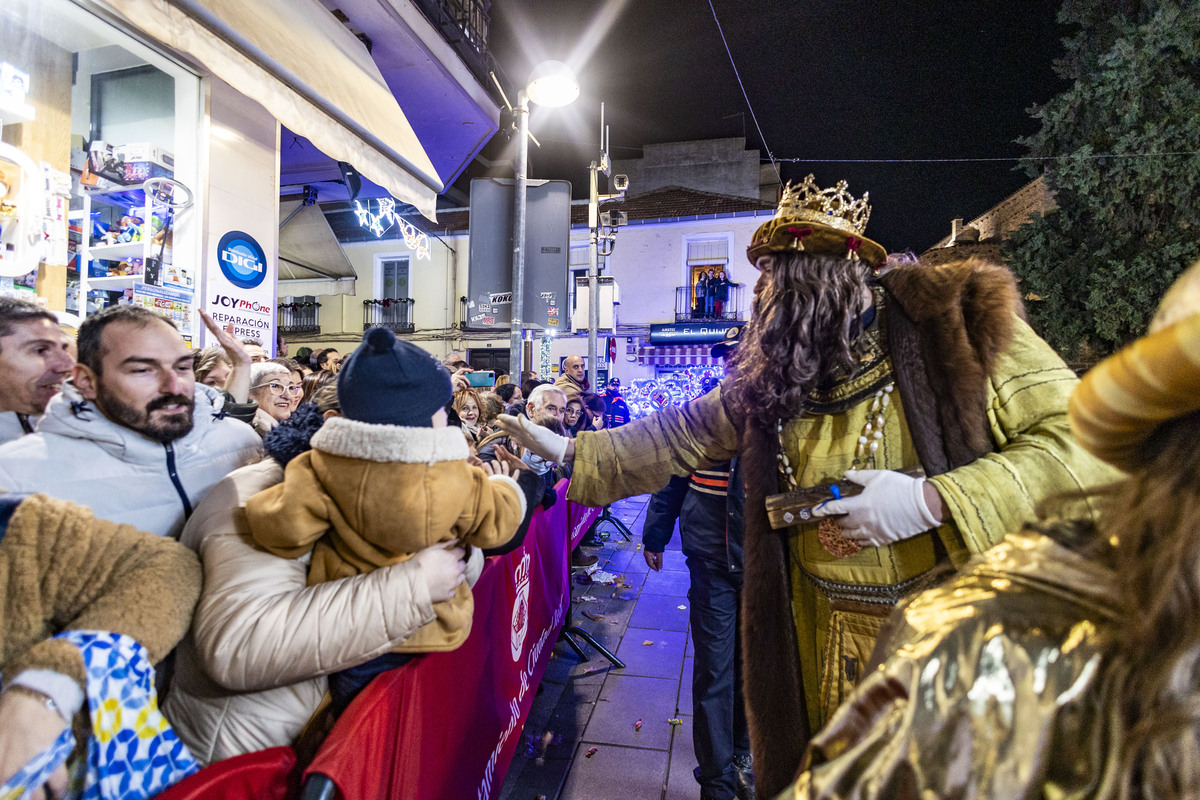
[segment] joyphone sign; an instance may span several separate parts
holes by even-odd
[[[219,266],[223,274],[234,286],[244,289],[255,288],[262,283],[266,275],[266,258],[264,250],[253,237],[243,231],[230,231],[221,237],[217,250]]]

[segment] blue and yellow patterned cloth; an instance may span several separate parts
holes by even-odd
[[[74,644],[82,654],[86,671],[87,693],[92,730],[85,752],[86,759],[69,765],[72,776],[70,797],[85,800],[137,800],[149,798],[195,771],[200,767],[158,708],[153,669],[144,647],[128,636],[99,631],[68,631],[58,636]],[[49,748],[41,753],[0,788],[0,800],[22,800],[33,797],[50,775],[67,762],[76,745],[69,726]]]

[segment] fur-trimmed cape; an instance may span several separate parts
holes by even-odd
[[[1012,339],[1014,314],[1021,314],[1020,298],[1010,271],[985,261],[975,259],[935,266],[902,267],[880,278],[888,295],[887,342],[910,431],[926,474],[935,475],[965,464],[994,449],[987,417],[987,381],[997,358]],[[791,601],[786,534],[770,529],[764,498],[778,492],[776,458],[778,445],[774,432],[734,420],[744,426],[740,436],[747,493],[742,635],[745,656],[744,687],[759,796],[774,797],[791,783],[811,735],[801,678]]]

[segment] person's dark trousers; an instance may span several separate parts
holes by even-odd
[[[339,716],[356,696],[368,685],[373,678],[382,673],[407,664],[415,658],[414,654],[386,653],[363,664],[330,674],[328,680],[331,697],[330,707],[333,713]]]
[[[689,556],[687,563],[691,578],[688,596],[691,631],[695,654],[693,677],[693,735],[695,754],[699,765],[694,774],[700,786],[703,800],[729,800],[735,797],[738,773],[733,758],[750,752],[741,681],[741,651],[738,633],[742,573],[731,573],[720,565]]]

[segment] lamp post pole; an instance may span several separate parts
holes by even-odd
[[[520,384],[520,373],[523,368],[523,313],[525,282],[524,268],[525,264],[526,178],[527,172],[529,104],[526,92],[523,88],[518,94],[516,107],[517,137],[514,169],[515,175],[514,190],[512,282],[510,348],[510,358],[509,371],[514,383]]]
[[[589,239],[589,256],[588,279],[589,290],[588,333],[588,377],[591,392],[598,392],[597,375],[598,362],[597,353],[597,336],[599,325],[598,271],[599,245],[599,224],[598,165],[593,161],[590,165],[588,219],[590,232]]]

